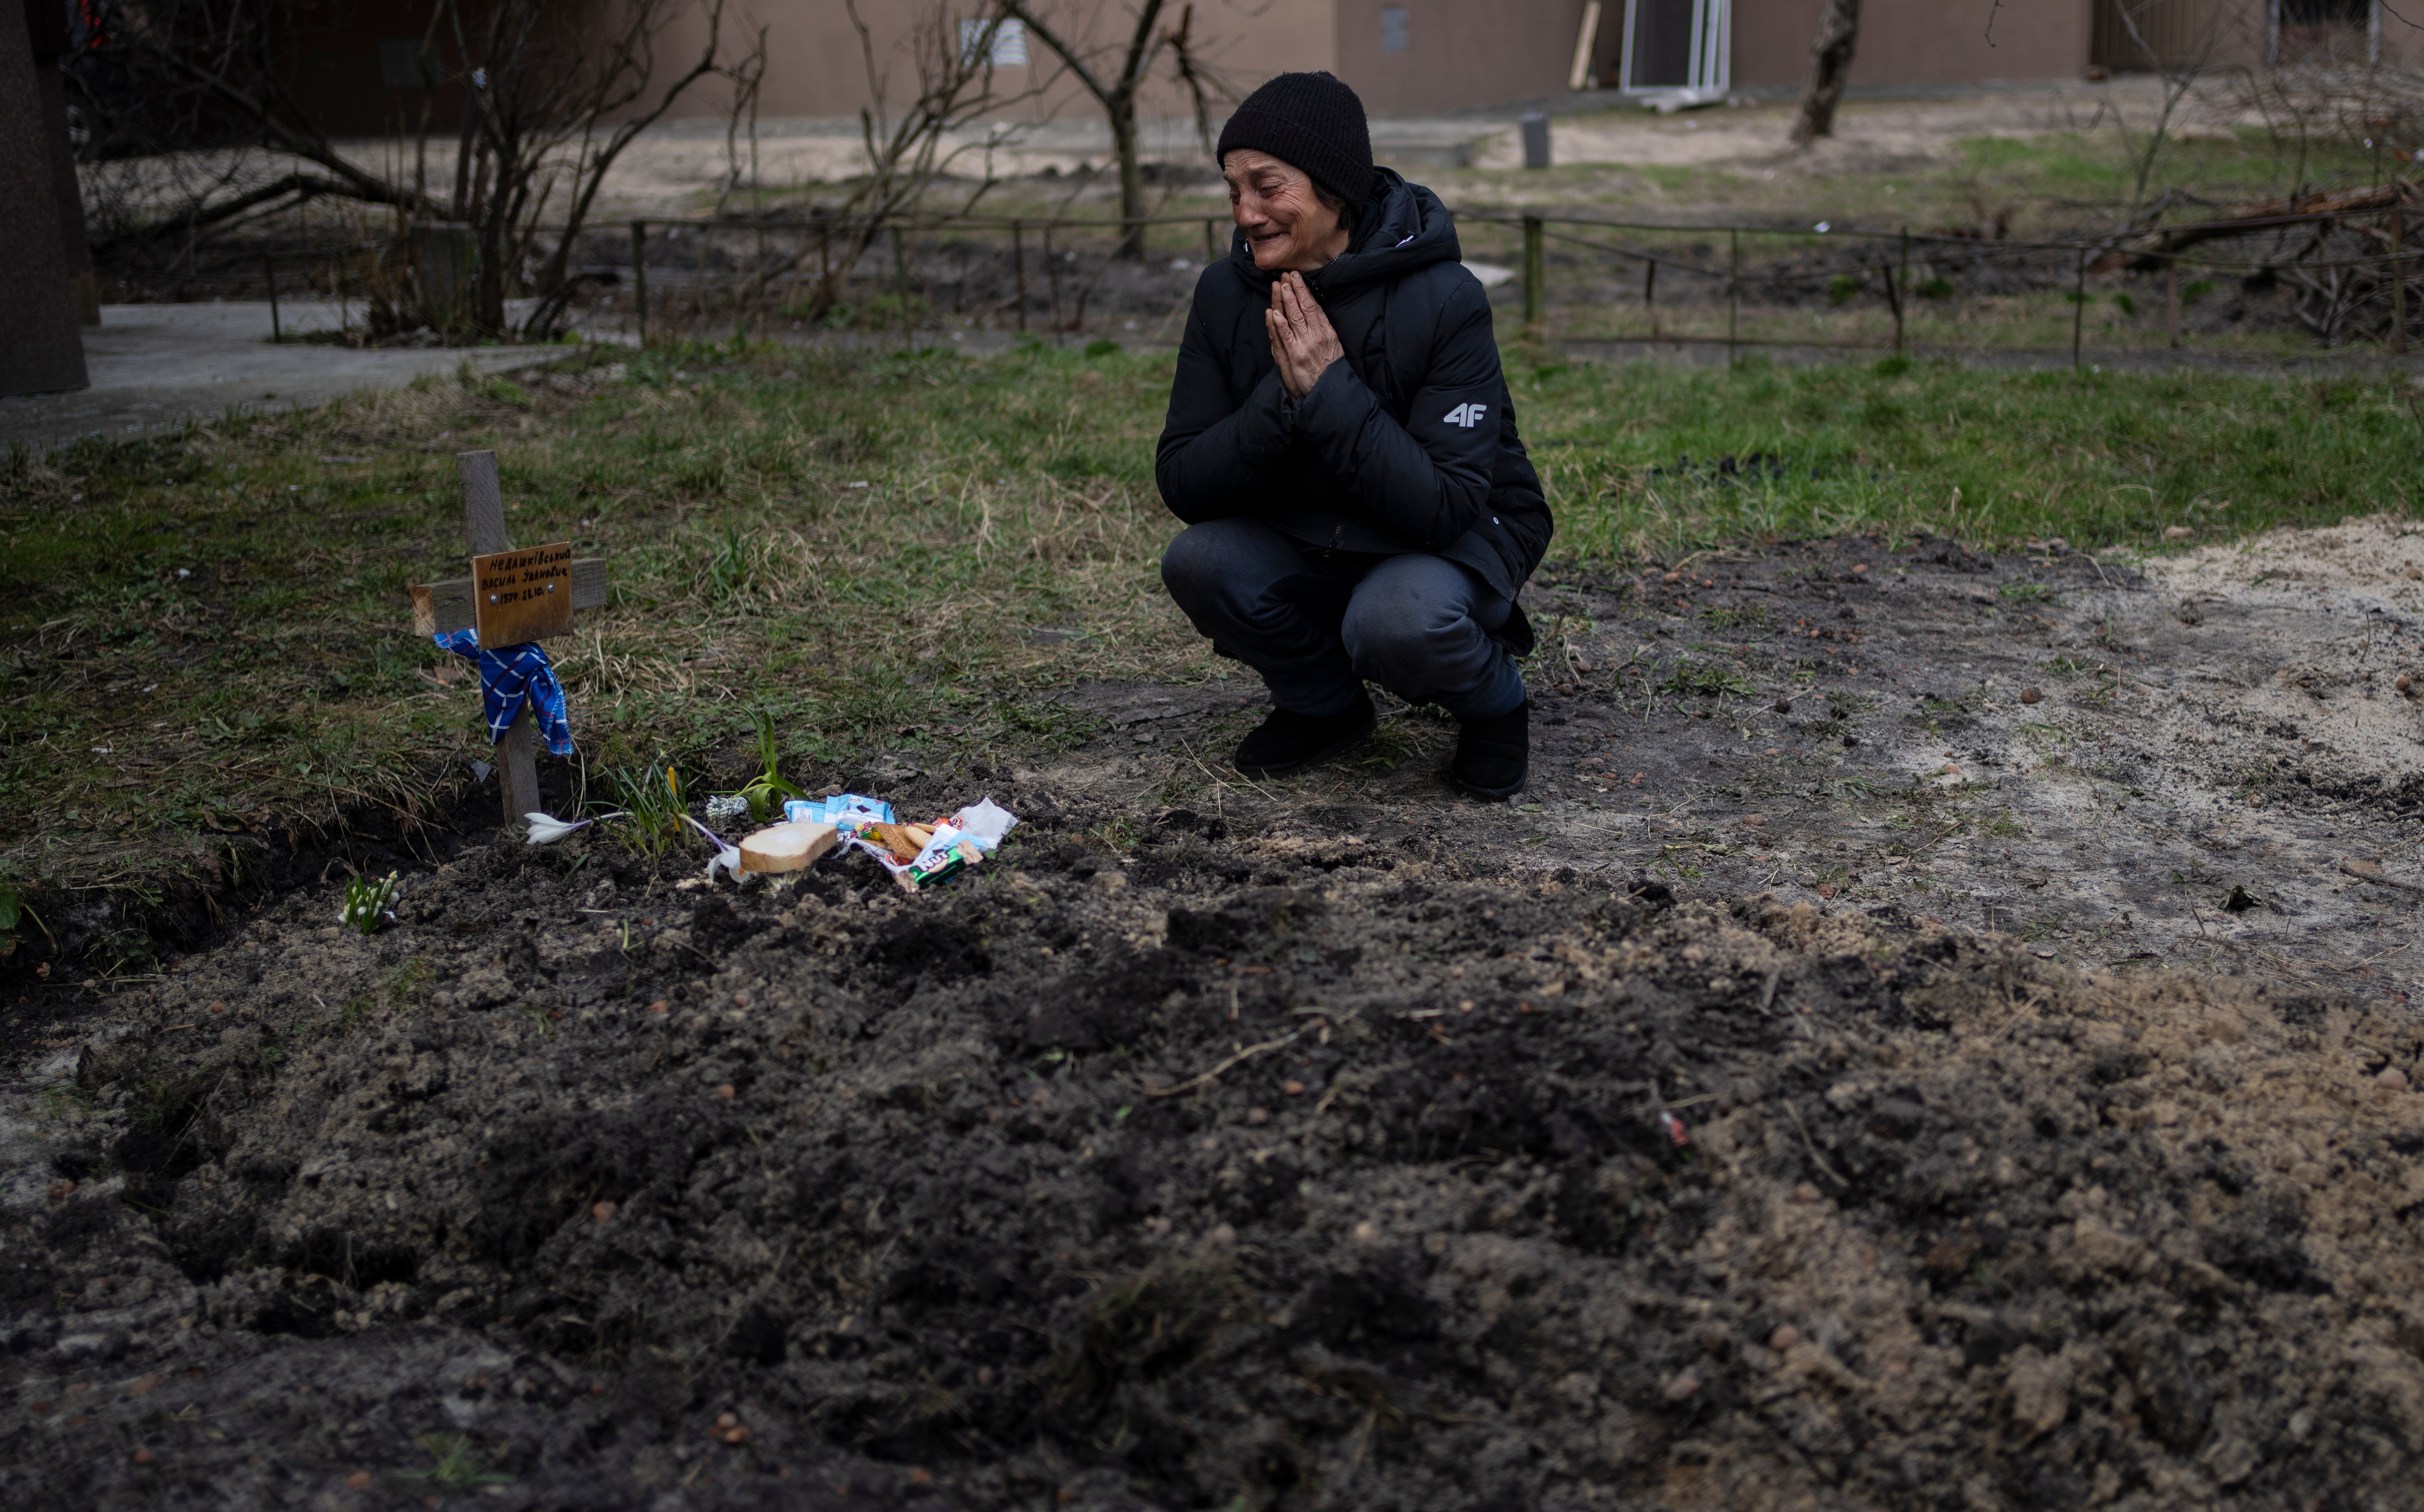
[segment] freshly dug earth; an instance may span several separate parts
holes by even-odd
[[[702,887],[598,843],[476,849],[411,886],[395,925],[370,941],[336,931],[337,889],[297,892],[154,984],[120,991],[10,1074],[1,1137],[7,1504],[608,1507],[2350,1507],[2408,1506],[2424,1441],[2424,1032],[2403,1012],[2269,983],[2081,969],[1880,907],[1685,900],[1623,873],[1481,871],[1433,843],[1244,835],[1186,811],[1122,831],[1133,812],[1036,783],[995,783],[993,795],[1029,819],[997,861],[937,893],[908,898],[861,859],[824,862],[794,889]],[[933,775],[898,793],[915,810],[974,795]]]
[[[1523,594],[1543,645],[1527,669],[1534,708],[1531,783],[1513,810],[1476,808],[1440,780],[1455,725],[1435,711],[1388,706],[1379,736],[1345,761],[1273,785],[1220,777],[1221,758],[1260,710],[1244,704],[1252,675],[1195,689],[1095,683],[1070,695],[1114,732],[1040,769],[1061,785],[1136,804],[1178,803],[1271,831],[1435,839],[1507,870],[1646,870],[1687,895],[1898,907],[1959,927],[2017,934],[2043,954],[2110,965],[2158,961],[2204,972],[2264,977],[2290,991],[2348,991],[2401,1012],[2424,987],[2417,947],[2424,891],[2424,532],[2411,519],[2378,517],[2253,537],[2129,565],[2050,542],[1991,555],[1942,537],[1893,544],[1856,536],[1716,552],[1634,575],[1553,563]]]

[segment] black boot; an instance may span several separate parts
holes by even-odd
[[[1475,798],[1507,800],[1522,790],[1528,777],[1528,701],[1509,713],[1489,719],[1462,722],[1457,750],[1449,770],[1452,783]]]
[[[1278,708],[1242,740],[1235,756],[1236,768],[1251,778],[1276,777],[1299,772],[1336,756],[1364,739],[1375,728],[1376,711],[1368,694],[1359,689],[1353,705],[1337,715],[1318,718]]]

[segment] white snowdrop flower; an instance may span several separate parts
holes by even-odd
[[[737,883],[742,877],[742,856],[738,847],[725,842],[721,837],[685,814],[683,820],[717,847],[717,853],[706,867],[705,877],[711,883],[719,869],[727,870]]]
[[[533,811],[524,815],[529,830],[526,843],[533,845],[551,844],[585,827],[591,820],[567,821],[559,820],[542,812]]]

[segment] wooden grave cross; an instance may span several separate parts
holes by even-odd
[[[410,586],[415,632],[425,636],[475,629],[482,647],[499,647],[569,633],[575,610],[602,608],[609,598],[604,558],[573,558],[570,543],[557,542],[514,551],[505,526],[495,453],[484,450],[455,454],[472,576]],[[509,827],[541,807],[535,765],[536,722],[527,701],[495,750],[505,822]]]

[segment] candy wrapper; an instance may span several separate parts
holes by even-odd
[[[888,803],[856,794],[844,793],[813,800],[793,799],[784,804],[784,817],[787,821],[826,823],[849,832],[865,824],[896,822],[896,814]]]
[[[866,819],[856,825],[842,822],[847,843],[874,856],[904,889],[914,891],[949,879],[993,851],[1018,820],[987,798],[931,825],[902,825],[891,820]],[[913,843],[917,848],[907,860],[901,859]]]

